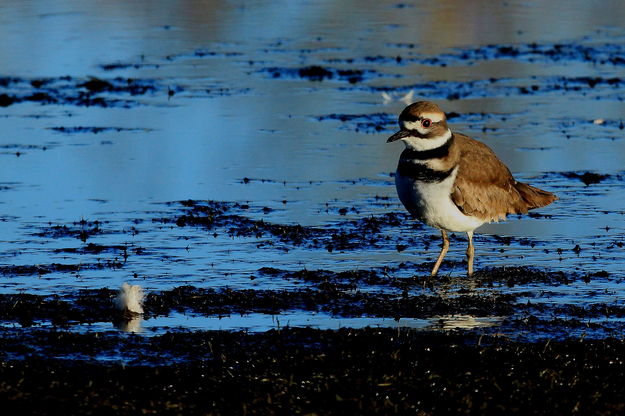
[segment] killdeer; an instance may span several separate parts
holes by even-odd
[[[467,275],[472,276],[474,255],[473,236],[474,230],[484,223],[502,220],[509,214],[526,213],[530,209],[546,206],[558,198],[553,194],[515,180],[509,170],[487,145],[462,134],[454,133],[448,128],[445,114],[435,103],[420,101],[407,106],[399,116],[400,130],[388,138],[387,142],[403,141],[405,148],[400,157],[395,177],[397,191],[399,198],[410,214],[430,226],[437,228],[441,231],[443,242],[441,251],[431,272],[432,276],[436,275],[449,247],[447,232],[466,232],[468,236],[467,260],[468,266]]]

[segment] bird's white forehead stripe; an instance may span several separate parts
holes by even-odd
[[[443,114],[439,113],[424,113],[420,116],[423,118],[427,118],[429,119],[433,122],[439,122],[443,120],[444,116]]]
[[[426,118],[432,120],[430,121],[434,123],[442,121],[444,119],[444,115],[439,113],[424,113],[420,115],[421,120]],[[418,129],[421,125],[421,121],[402,121],[404,129],[413,130]]]

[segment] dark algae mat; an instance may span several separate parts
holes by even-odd
[[[497,335],[419,332],[384,328],[325,330],[287,328],[260,333],[210,331],[169,333],[153,337],[94,334],[78,334],[60,331],[31,332],[17,336],[13,330],[3,330],[0,340],[5,355],[25,355],[26,359],[3,359],[0,365],[0,395],[4,409],[12,414],[224,414],[459,414],[484,415],[622,414],[625,370],[625,344],[621,339],[609,338],[601,340],[570,339],[558,341],[519,342]],[[105,350],[117,352],[121,358],[117,362],[93,359]]]

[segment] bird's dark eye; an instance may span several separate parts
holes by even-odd
[[[426,118],[421,121],[421,125],[425,128],[429,128],[431,125],[431,120]]]

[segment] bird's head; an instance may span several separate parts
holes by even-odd
[[[399,117],[399,122],[400,130],[387,139],[387,143],[393,142],[399,140],[403,141],[406,147],[418,151],[430,150],[438,147],[444,144],[451,136],[451,132],[448,127],[445,114],[436,104],[425,101],[420,101],[407,106],[402,112]]]

